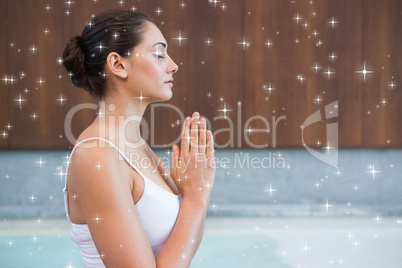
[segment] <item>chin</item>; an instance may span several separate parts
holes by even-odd
[[[163,100],[170,100],[172,98],[173,94],[172,90],[170,88],[168,91],[164,91],[166,92],[165,99]]]
[[[171,99],[173,95],[172,90],[168,90],[170,91],[166,91],[162,92],[165,94],[161,94],[157,96],[156,95],[153,99],[153,102],[158,102],[167,101]]]

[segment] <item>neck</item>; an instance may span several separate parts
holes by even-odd
[[[106,96],[99,102],[99,112],[96,119],[98,122],[100,133],[104,133],[107,138],[120,142],[127,142],[132,143],[143,142],[140,131],[140,125],[145,110],[149,103],[142,99],[125,96],[121,93]]]

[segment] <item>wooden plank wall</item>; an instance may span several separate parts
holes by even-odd
[[[0,60],[0,149],[56,149],[71,148],[72,144],[67,140],[63,123],[69,110],[81,103],[97,103],[85,91],[74,87],[62,65],[58,61],[69,38],[80,33],[93,14],[112,8],[137,8],[149,14],[163,33],[169,44],[169,53],[179,66],[179,71],[175,76],[172,100],[163,104],[173,104],[185,116],[197,111],[207,118],[214,133],[217,148],[303,147],[301,124],[318,109],[325,116],[325,105],[338,101],[338,117],[316,123],[304,129],[304,143],[313,147],[324,147],[326,142],[326,124],[339,123],[339,147],[402,147],[402,123],[399,117],[402,113],[402,58],[400,50],[402,46],[402,2],[398,0],[297,0],[236,0],[215,2],[207,0],[155,0],[95,1],[91,0],[73,1],[51,1],[5,0],[0,2],[0,47],[4,52]],[[153,148],[162,148],[179,137],[181,128],[180,114],[170,107],[148,107],[144,117],[152,131],[148,141]],[[78,112],[73,118],[73,133],[76,137],[96,116],[96,110],[86,109]],[[178,34],[185,38],[179,45]],[[365,66],[368,74],[361,74]],[[156,117],[151,118],[153,109]]]

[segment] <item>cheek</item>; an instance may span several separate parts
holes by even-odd
[[[152,79],[158,81],[164,78],[161,76],[163,73],[163,68],[161,63],[157,61],[152,61],[154,62],[150,62],[144,66],[144,70],[143,70],[147,75],[147,76]]]

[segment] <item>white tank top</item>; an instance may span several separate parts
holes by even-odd
[[[182,196],[174,194],[165,190],[143,175],[123,153],[112,143],[104,138],[94,137],[83,140],[76,145],[71,152],[69,160],[67,164],[66,177],[65,181],[67,185],[68,164],[75,149],[79,144],[89,140],[98,139],[106,141],[115,148],[130,165],[144,180],[144,189],[143,194],[140,199],[135,205],[136,211],[142,225],[145,231],[153,251],[155,258],[163,246],[168,238],[172,230],[176,220],[182,200]],[[96,248],[92,238],[87,224],[76,224],[72,223],[69,214],[67,186],[63,189],[64,194],[65,210],[67,218],[71,225],[70,232],[71,239],[79,246],[82,258],[84,268],[96,268],[105,267]]]

